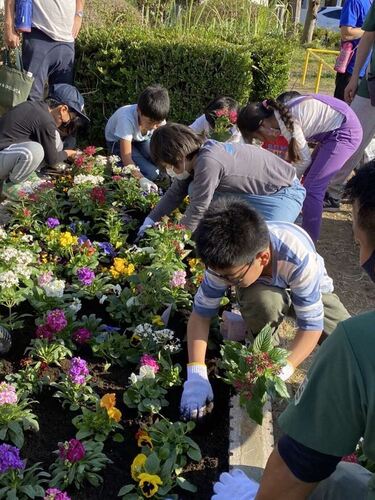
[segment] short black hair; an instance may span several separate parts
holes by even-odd
[[[224,196],[212,203],[199,223],[193,237],[196,242],[197,253],[205,265],[217,269],[223,269],[234,266],[244,265],[253,261],[258,253],[268,248],[270,241],[269,230],[264,220],[247,202],[236,197]]]
[[[372,160],[357,171],[357,172],[354,176],[350,178],[345,187],[344,194],[349,200],[352,203],[356,202],[358,209],[358,223],[361,229],[365,231],[368,238],[369,243],[375,246],[375,160]]]
[[[275,100],[285,105],[287,103],[291,100],[298,97],[303,96],[297,91],[288,91],[281,93]]]
[[[168,123],[153,132],[150,143],[150,152],[153,162],[161,168],[165,168],[168,166],[176,166],[178,162],[185,158],[192,159],[198,152],[204,142],[204,138],[189,127],[175,123]]]
[[[156,84],[147,87],[140,95],[137,104],[141,114],[148,118],[155,121],[160,122],[166,119],[168,115],[170,108],[170,102],[169,95],[167,89],[158,84]]]
[[[238,102],[234,99],[230,97],[226,96],[221,96],[216,98],[209,102],[204,111],[205,117],[211,128],[215,129],[215,124],[217,117],[215,112],[224,109],[230,112],[234,112],[237,116],[239,110],[239,106]]]

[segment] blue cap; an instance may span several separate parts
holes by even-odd
[[[56,84],[49,87],[49,93],[48,97],[62,104],[66,105],[86,122],[90,122],[90,120],[84,112],[84,100],[77,88],[71,85],[67,84]]]

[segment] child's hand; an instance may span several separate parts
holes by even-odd
[[[146,192],[148,193],[155,192],[157,193],[158,191],[158,186],[153,182],[145,177],[141,177],[139,181],[141,189]]]

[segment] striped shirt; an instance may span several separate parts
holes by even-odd
[[[268,222],[272,252],[272,277],[260,277],[256,282],[272,286],[290,290],[291,299],[295,311],[298,328],[302,330],[323,330],[324,310],[322,300],[322,293],[328,293],[333,292],[333,281],[327,274],[323,258],[317,253],[313,242],[306,232],[294,224],[283,222]],[[195,296],[194,303],[194,311],[199,315],[206,317],[212,317],[218,313],[221,300],[229,284],[224,280],[206,272],[202,283]]]

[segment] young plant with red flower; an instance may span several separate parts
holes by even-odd
[[[76,439],[71,439],[62,443],[58,443],[58,449],[54,452],[57,456],[55,462],[51,465],[50,470],[52,477],[50,483],[50,487],[56,487],[62,489],[66,488],[72,484],[79,490],[86,479],[93,487],[98,487],[102,482],[102,477],[98,474],[110,461],[103,452],[103,443],[101,443],[89,440],[84,442]]]
[[[219,366],[225,370],[225,374],[222,378],[227,383],[233,385],[240,395],[240,404],[244,406],[250,418],[262,425],[263,415],[263,406],[267,399],[267,395],[273,398],[277,396],[285,398],[289,396],[286,386],[279,376],[282,368],[287,362],[288,351],[273,346],[272,329],[268,324],[258,335],[250,347],[234,341],[225,341],[221,349],[222,359]]]

